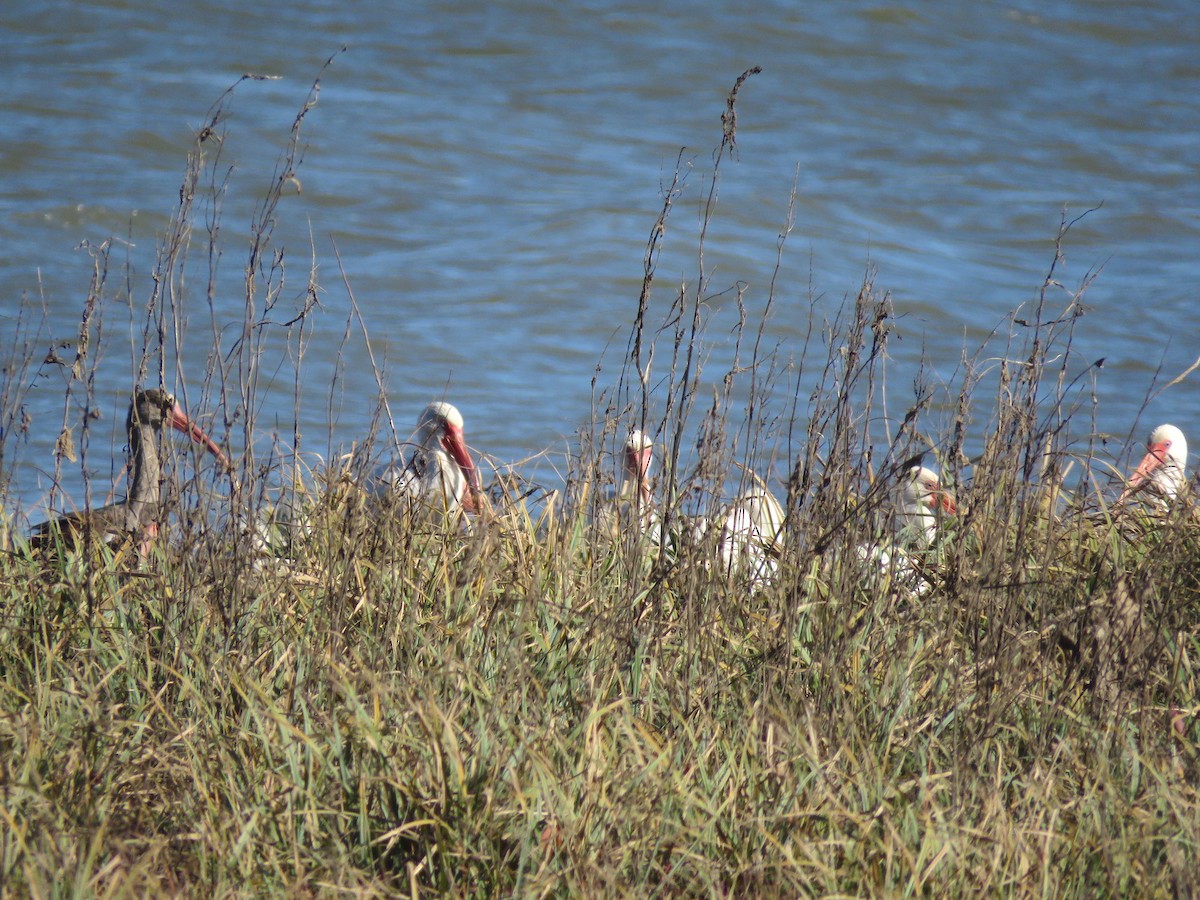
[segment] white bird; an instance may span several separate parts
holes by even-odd
[[[602,533],[609,533],[615,538],[628,534],[631,527],[638,534],[647,538],[657,546],[661,544],[663,537],[661,521],[652,499],[649,476],[653,460],[653,440],[637,428],[631,430],[623,448],[622,465],[616,490],[600,504],[595,513],[594,524]]]
[[[953,496],[941,487],[938,477],[933,471],[919,464],[914,464],[904,473],[896,490],[896,522],[898,535],[903,542],[923,546],[931,544],[936,538],[939,518],[941,514],[955,515],[957,511]]]
[[[782,551],[785,513],[780,503],[761,481],[751,473],[755,483],[746,489],[711,521],[720,522],[720,529],[716,552],[721,571],[743,581],[753,592],[770,585],[778,571],[778,558]],[[691,521],[691,540],[699,546],[711,527],[709,518],[699,517]]]
[[[931,585],[922,575],[915,554],[929,547],[936,539],[940,519],[944,515],[956,515],[957,508],[953,495],[941,486],[937,474],[916,462],[906,468],[893,492],[894,532],[893,537],[871,544],[860,545],[855,549],[861,561],[875,564],[880,575],[889,576],[893,584],[904,588],[911,596],[921,597],[930,589]]]
[[[646,512],[650,511],[651,503],[651,492],[649,482],[649,473],[653,459],[653,441],[639,429],[631,429],[624,448],[624,462],[618,495],[619,499],[632,500],[637,503],[639,510]]]
[[[429,404],[418,417],[412,450],[406,457],[381,467],[373,475],[371,489],[377,497],[388,496],[432,511],[450,515],[460,511],[473,512],[478,510],[477,496],[481,489],[478,472],[464,442],[462,415],[452,404],[440,401]]]
[[[1150,489],[1163,504],[1175,498],[1182,490],[1186,481],[1187,442],[1180,429],[1170,424],[1162,424],[1155,428],[1149,438],[1147,452],[1130,478],[1127,486],[1120,498],[1120,502],[1145,489]]]

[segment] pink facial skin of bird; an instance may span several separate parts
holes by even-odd
[[[939,482],[935,479],[930,479],[921,485],[928,491],[927,504],[934,512],[940,506],[945,513],[954,516],[957,512],[956,503],[951,493],[941,488]]]

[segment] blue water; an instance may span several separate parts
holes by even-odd
[[[1056,315],[1091,275],[1073,345],[1080,362],[1107,358],[1096,378],[1098,428],[1123,437],[1166,419],[1193,433],[1200,427],[1197,375],[1148,402],[1156,376],[1167,382],[1200,356],[1200,23],[1184,0],[1136,5],[1085,2],[760,4],[737,10],[680,3],[413,3],[369,9],[324,3],[254,4],[199,2],[149,11],[131,3],[32,3],[0,13],[3,140],[0,144],[1,347],[12,347],[22,301],[33,312],[38,361],[52,341],[74,341],[93,268],[86,248],[113,239],[95,387],[106,416],[94,423],[90,464],[102,481],[112,476],[140,330],[158,249],[176,205],[193,132],[217,98],[244,73],[273,76],[235,88],[216,165],[222,189],[212,311],[207,307],[209,206],[202,203],[177,291],[185,323],[180,373],[168,362],[168,386],[187,382],[190,405],[223,438],[226,414],[198,391],[213,342],[228,353],[241,329],[250,227],[313,80],[320,76],[319,100],[304,118],[298,185],[282,197],[270,246],[284,253],[285,276],[270,320],[283,323],[302,305],[314,257],[319,303],[305,330],[300,428],[305,449],[328,458],[367,433],[378,388],[359,325],[346,326],[354,296],[401,431],[431,397],[451,399],[465,414],[470,444],[503,463],[549,448],[561,454],[591,414],[592,389],[614,383],[638,301],[646,243],[679,154],[689,174],[667,226],[650,319],[661,323],[680,284],[695,292],[700,207],[708,191],[726,93],[743,69],[762,66],[738,98],[737,160],[725,159],[703,256],[710,340],[704,383],[719,384],[727,368],[737,283],[752,321],[764,309],[773,276],[776,295],[765,344],[796,355],[813,313],[831,317],[868,268],[893,299],[901,333],[888,368],[897,415],[921,358],[953,388],[958,360],[1000,329],[985,357],[1002,354],[1011,311],[1034,300],[1052,261],[1058,223],[1098,206],[1069,233],[1048,308]],[[32,420],[27,440],[8,438],[9,505],[38,520],[63,419],[63,370],[46,364],[26,400]],[[283,329],[267,327],[255,447],[278,425],[290,436],[295,379]],[[773,270],[794,184],[794,222],[777,275]],[[236,451],[247,441],[237,423],[227,437]]]

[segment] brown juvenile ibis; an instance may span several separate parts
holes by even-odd
[[[78,546],[86,533],[108,544],[126,534],[136,534],[144,551],[155,537],[164,512],[161,491],[162,476],[159,437],[165,424],[187,435],[214,455],[222,466],[228,468],[228,460],[216,443],[181,410],[171,394],[161,389],[145,389],[135,393],[130,405],[126,424],[132,473],[126,500],[99,508],[70,513],[37,525],[30,534],[33,547],[51,547],[58,540],[70,547]]]

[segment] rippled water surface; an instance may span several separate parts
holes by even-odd
[[[591,415],[593,387],[614,381],[637,306],[646,242],[680,153],[688,180],[667,225],[651,319],[661,321],[679,284],[696,282],[699,208],[708,191],[726,94],[741,71],[761,65],[738,98],[737,160],[725,159],[704,254],[712,351],[704,379],[722,380],[739,285],[751,320],[764,310],[794,184],[794,227],[784,248],[766,344],[796,355],[813,313],[831,316],[870,266],[894,300],[901,333],[888,368],[899,410],[922,353],[943,379],[993,331],[1016,333],[1005,315],[1034,298],[1048,270],[1060,221],[1099,206],[1070,231],[1050,306],[1056,313],[1092,274],[1074,344],[1080,361],[1107,358],[1097,378],[1099,428],[1127,435],[1155,380],[1168,381],[1200,356],[1200,20],[1185,0],[1139,4],[1061,0],[1015,3],[761,3],[734,13],[723,4],[518,2],[499,4],[246,4],[206,1],[147,10],[134,3],[29,3],[2,13],[0,194],[2,241],[0,336],[6,349],[18,335],[21,298],[43,323],[38,348],[75,339],[94,263],[86,248],[114,239],[96,388],[112,412],[95,425],[96,469],[108,477],[110,435],[121,427],[141,318],[116,301],[127,282],[138,308],[150,298],[155,257],[176,205],[193,134],[208,109],[244,72],[273,78],[240,83],[229,100],[218,164],[221,194],[213,315],[206,301],[210,207],[202,207],[179,285],[187,321],[183,378],[199,385],[216,323],[225,352],[241,331],[250,227],[313,80],[320,76],[319,100],[304,119],[298,185],[282,198],[272,239],[287,273],[271,321],[284,322],[302,305],[313,259],[320,291],[304,349],[301,429],[306,448],[327,455],[366,433],[378,389],[360,329],[345,324],[356,301],[396,417],[406,424],[430,398],[445,396],[464,410],[471,444],[503,461],[557,448]],[[29,442],[18,444],[13,499],[37,520],[62,419],[63,370],[49,364],[29,400]],[[272,336],[258,393],[262,433],[292,418],[294,377]],[[1168,418],[1188,431],[1200,431],[1200,395],[1195,377],[1152,400],[1137,429]]]

